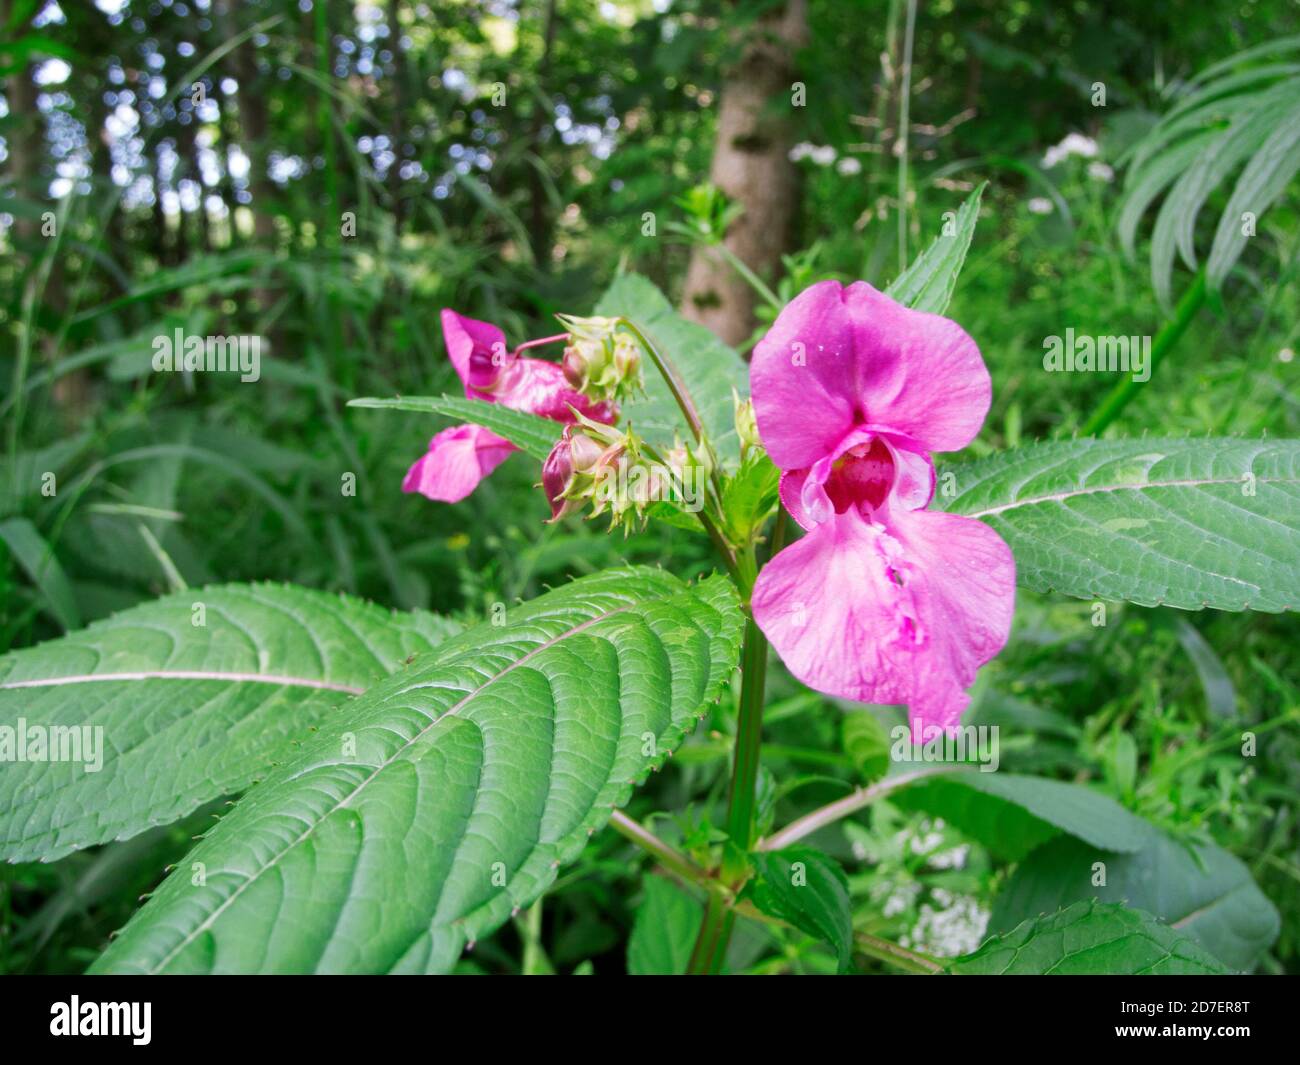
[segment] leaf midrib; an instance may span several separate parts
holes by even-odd
[[[611,617],[653,600],[644,600],[609,610],[568,629],[545,641],[485,680],[404,742],[387,758],[377,766],[351,790],[320,815],[301,835],[290,842],[241,884],[171,950],[148,971],[153,974],[159,973],[183,950],[214,923],[219,916],[249,887],[284,857],[304,841],[330,816],[354,798],[383,771],[434,727],[455,714],[492,684],[547,649]],[[413,685],[407,692],[429,685]]]
[[[234,683],[256,683],[334,691],[355,695],[362,694],[366,689],[352,685],[289,675],[201,670],[144,670],[116,673],[83,674],[0,682],[0,690],[7,690],[40,687],[54,687],[74,684],[104,682],[160,680],[223,681]]]
[[[967,517],[980,518],[1024,507],[1048,503],[1062,502],[1076,497],[1113,492],[1186,487],[1204,487],[1216,485],[1242,484],[1242,476],[1235,477],[1146,482],[1139,484],[1121,484],[1079,488],[1052,494],[1016,500],[1009,503],[981,510],[965,512],[951,511]],[[1260,477],[1256,479],[1256,484],[1300,484],[1300,478]]]

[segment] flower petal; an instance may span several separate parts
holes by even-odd
[[[618,407],[611,403],[595,403],[571,387],[559,364],[537,359],[520,358],[505,388],[491,398],[505,406],[564,423],[572,423],[574,418],[570,407],[576,408],[580,413],[597,421],[612,424],[618,417]]]
[[[835,280],[812,285],[787,305],[753,353],[751,381],[756,417],[763,442],[776,465],[787,470],[809,467],[837,447],[848,432],[862,427],[911,437],[915,450],[951,451],[962,448],[977,434],[991,402],[991,383],[977,346],[959,325],[941,316],[910,310],[862,281],[845,288]]]
[[[927,454],[910,449],[908,445],[915,446],[910,440],[886,433],[874,433],[866,429],[850,431],[830,452],[808,468],[786,471],[781,474],[779,493],[783,505],[798,524],[807,531],[830,517],[834,508],[825,485],[837,461],[851,448],[879,437],[887,447],[894,463],[894,479],[890,489],[890,503],[908,511],[926,506],[933,497],[935,484],[934,465]]]
[[[441,312],[443,335],[449,358],[464,387],[467,398],[489,398],[470,388],[471,358],[477,352],[482,356],[492,356],[495,352],[498,363],[508,358],[505,335],[497,326],[461,315],[445,307]]]
[[[967,690],[974,682],[978,668],[996,656],[1008,639],[1014,611],[1015,565],[1011,550],[992,528],[975,519],[933,511],[895,509],[890,514],[886,524],[903,549],[902,559],[896,566],[904,587],[912,596],[924,640],[921,653],[917,655],[914,689],[908,703],[914,736],[924,739],[932,728],[952,729],[970,702]]]
[[[914,734],[924,739],[927,729],[955,727],[969,702],[967,691],[979,667],[998,653],[1008,637],[1014,606],[1014,562],[1009,549],[992,529],[973,519],[933,512],[890,509],[888,527],[872,523],[852,508],[824,522],[773,558],[760,573],[751,598],[755,619],[793,674],[810,687],[834,696],[869,702],[908,704]]]
[[[809,533],[777,554],[760,572],[752,596],[753,617],[792,673],[810,687],[834,696],[877,703],[905,703],[910,696],[915,653],[906,616],[910,606],[900,587],[891,579],[888,559],[894,548],[884,531],[851,509],[815,526]]]
[[[854,330],[843,298],[844,288],[838,281],[824,281],[809,287],[787,304],[765,336],[755,347],[751,364],[751,389],[760,437],[772,460],[784,471],[809,467],[836,447],[840,440],[853,428],[858,399],[854,386]]]
[[[404,492],[421,494],[433,500],[454,503],[466,498],[480,482],[516,450],[514,445],[486,429],[475,425],[460,425],[443,430],[431,439],[427,453],[412,465],[405,476],[402,487]]]

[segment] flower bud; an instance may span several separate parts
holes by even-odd
[[[599,401],[620,401],[642,386],[640,347],[632,336],[619,329],[620,319],[600,317],[581,318],[559,314],[558,319],[569,329],[570,338],[564,354],[563,367],[566,379],[574,389],[591,399]]]
[[[542,486],[552,510],[551,523],[575,512],[594,496],[600,480],[619,461],[626,447],[622,435],[599,424],[582,419],[580,424],[566,426],[562,436],[544,462],[542,470]],[[598,426],[602,434],[598,440],[588,426]]]
[[[761,446],[754,407],[752,399],[747,398],[742,401],[737,392],[733,388],[734,421],[742,452],[742,456],[752,447],[757,447]]]
[[[542,486],[552,510],[552,522],[556,521],[577,509],[581,505],[577,500],[565,498],[572,485],[574,472],[571,436],[572,426],[568,426],[544,462],[542,469]]]

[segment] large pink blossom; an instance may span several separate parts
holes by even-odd
[[[1014,562],[1009,548],[991,528],[976,520],[925,509],[934,494],[935,476],[929,452],[958,450],[974,439],[990,406],[991,383],[976,344],[956,323],[942,317],[908,309],[861,281],[848,287],[831,280],[811,286],[788,305],[755,350],[750,375],[760,439],[781,472],[781,500],[807,534],[777,554],[760,572],[751,600],[755,619],[792,672],[809,686],[832,695],[861,701],[908,705],[914,736],[958,724],[978,668],[997,654],[1008,638],[1014,606]]]
[[[561,337],[523,344],[512,352],[507,349],[504,333],[497,326],[443,309],[441,316],[445,343],[451,361],[463,385],[466,397],[502,405],[568,424],[574,420],[571,407],[597,421],[611,423],[617,419],[617,407],[608,403],[594,403],[570,386],[559,364],[519,355],[526,348]],[[403,481],[403,492],[418,492],[431,499],[452,503],[466,498],[476,486],[516,449],[509,441],[478,425],[460,425],[439,432],[430,441],[428,451],[411,466]]]

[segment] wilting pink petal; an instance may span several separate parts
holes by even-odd
[[[956,323],[940,316],[908,309],[863,281],[844,287],[838,281],[825,281],[810,287],[789,303],[755,350],[750,374],[756,417],[763,442],[774,462],[783,469],[807,468],[833,450],[848,433],[863,428],[910,437],[920,451],[950,451],[965,447],[979,430],[990,404],[992,386],[976,344]]]
[[[417,492],[431,499],[449,503],[457,502],[468,496],[480,482],[516,450],[514,445],[486,429],[475,425],[460,425],[443,430],[432,438],[427,452],[410,467],[403,481],[403,491],[409,493]]]
[[[458,314],[445,308],[441,314],[445,342],[449,357],[464,386],[466,397],[494,403],[564,423],[574,421],[570,406],[594,420],[610,423],[617,419],[617,407],[609,403],[595,403],[571,387],[560,364],[544,360],[521,357],[507,350],[504,332],[494,325]]]
[[[444,309],[440,315],[448,354],[468,398],[501,405],[567,424],[575,422],[573,409],[594,420],[612,424],[618,417],[618,405],[602,402],[596,404],[570,386],[559,364],[520,356],[507,350],[504,333],[497,326]],[[412,466],[404,479],[403,491],[421,493],[437,501],[456,502],[468,495],[476,485],[516,448],[504,439],[477,426],[463,426],[440,433],[431,441],[429,451]]]
[[[617,419],[618,409],[616,405],[604,402],[594,402],[572,388],[559,364],[537,359],[520,358],[512,379],[493,399],[502,405],[567,424],[575,421],[570,406],[594,420],[611,424]]]
[[[1014,565],[1010,551],[994,531],[974,519],[926,511],[893,511],[888,525],[866,519],[855,507],[821,523],[770,561],[760,573],[751,599],[755,619],[794,676],[819,691],[858,701],[908,705],[914,733],[923,738],[930,727],[955,727],[970,699],[965,690],[974,682],[976,669],[996,655],[1008,637],[1013,607]]]
[[[464,387],[467,398],[490,398],[485,393],[513,360],[508,352],[504,333],[495,325],[461,315],[445,307],[441,313],[444,342],[451,362]]]

